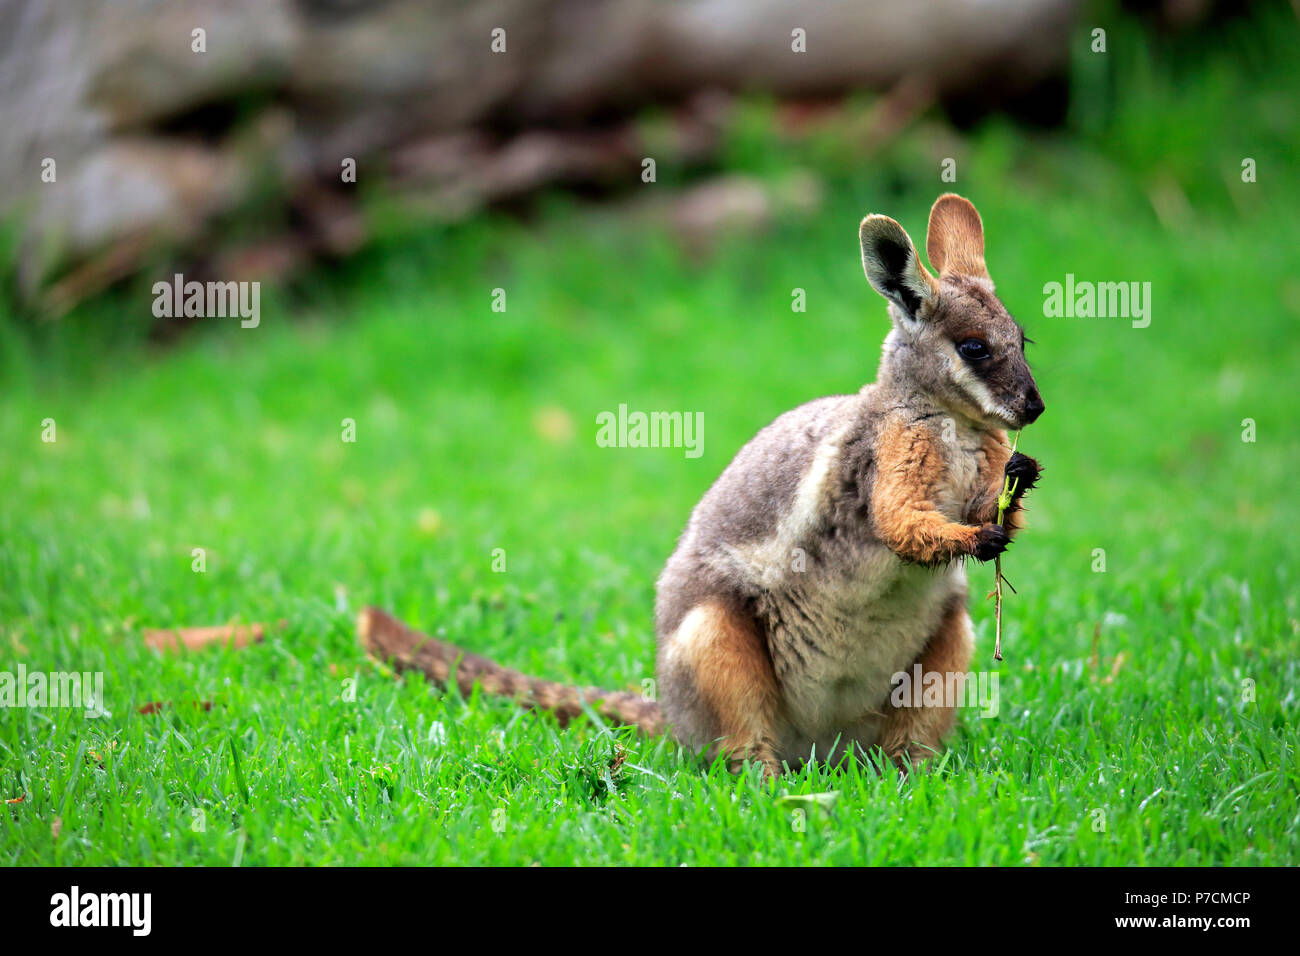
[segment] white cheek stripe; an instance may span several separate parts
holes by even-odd
[[[950,360],[954,380],[985,414],[998,418],[1008,425],[1016,421],[1018,417],[1002,404],[996,401],[987,387],[965,364],[954,352],[954,358]]]

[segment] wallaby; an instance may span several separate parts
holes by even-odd
[[[946,193],[931,208],[925,249],[938,278],[925,269],[906,231],[890,217],[870,214],[860,225],[861,255],[867,280],[887,301],[891,321],[876,380],[854,395],[819,398],[779,417],[745,445],[698,504],[656,585],[657,703],[635,693],[573,688],[531,678],[415,632],[373,607],[363,612],[359,630],[371,652],[468,690],[475,684],[570,718],[587,708],[655,734],[667,728],[683,745],[726,759],[734,771],[753,760],[769,775],[807,761],[880,750],[905,767],[932,755],[954,720],[953,700],[939,706],[893,707],[892,676],[900,672],[966,673],[973,647],[964,560],[988,561],[1001,554],[1023,522],[1022,497],[1039,479],[1036,461],[1009,449],[1005,432],[1036,421],[1045,407],[1024,355],[1024,332],[998,300],[985,265],[982,220],[969,200]],[[1017,480],[1011,505],[999,526],[997,500],[1006,475]]]

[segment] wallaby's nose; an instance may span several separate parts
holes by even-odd
[[[1042,414],[1045,409],[1045,405],[1037,389],[1033,389],[1026,397],[1025,408],[1025,424],[1032,424]]]

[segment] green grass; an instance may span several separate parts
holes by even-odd
[[[264,298],[259,330],[215,319],[173,348],[142,343],[151,299],[144,283],[35,331],[12,315],[0,325],[0,669],[103,670],[109,718],[50,708],[0,709],[0,799],[26,798],[0,811],[0,861],[9,864],[1028,864],[1297,864],[1298,593],[1296,371],[1300,366],[1300,162],[1295,149],[1295,21],[1279,20],[1264,39],[1225,32],[1222,49],[1185,76],[1175,60],[1149,67],[1134,35],[1114,30],[1111,79],[1121,106],[1097,106],[1096,66],[1079,65],[1074,132],[1026,134],[996,121],[963,138],[928,123],[868,163],[831,130],[794,144],[778,137],[766,106],[746,107],[726,162],[762,176],[809,168],[826,182],[827,200],[815,217],[732,238],[703,263],[622,218],[550,199],[530,226],[491,217],[450,229],[404,226],[355,261]],[[1038,344],[1030,352],[1049,410],[1020,440],[1048,468],[1032,502],[1032,527],[1008,555],[1005,662],[992,662],[991,566],[971,566],[980,668],[1000,673],[1001,712],[995,720],[965,712],[945,754],[906,780],[856,767],[808,768],[770,783],[701,764],[671,746],[581,720],[566,728],[502,702],[396,681],[357,649],[353,616],[368,602],[515,667],[563,680],[637,689],[652,673],[652,583],[693,505],[744,440],[788,407],[871,380],[887,321],[858,264],[856,222],[868,210],[893,214],[919,239],[949,150],[959,159],[957,188],[982,209],[998,291]],[[596,414],[623,404],[704,412],[704,454],[596,447]],[[1081,279],[1152,282],[1153,323],[1042,317],[1042,286],[1071,272]],[[262,645],[165,657],[143,648],[141,627],[285,620]],[[1188,201],[1173,224],[1152,210],[1172,184]],[[1243,51],[1263,42],[1276,72],[1248,76]],[[541,410],[573,422],[572,438],[547,438],[536,422]],[[837,791],[832,809],[782,798]],[[1240,183],[1241,157],[1258,158],[1259,182]],[[808,312],[790,312],[791,288],[807,290]],[[194,547],[206,548],[207,573],[190,570]],[[342,419],[356,419],[357,442],[340,441]],[[40,441],[44,418],[56,419],[57,443]],[[507,289],[507,312],[490,310],[495,287]],[[175,702],[158,715],[136,712],[150,700]],[[1242,442],[1244,418],[1254,419],[1258,440]]]

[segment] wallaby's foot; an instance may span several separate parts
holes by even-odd
[[[732,754],[728,761],[728,767],[731,773],[738,775],[743,773],[748,764],[757,764],[761,766],[764,779],[771,779],[781,775],[782,767],[769,747],[762,747],[743,754]]]

